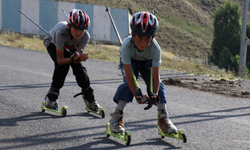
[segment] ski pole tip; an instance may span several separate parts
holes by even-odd
[[[109,9],[107,5],[106,6],[106,11],[109,11]]]

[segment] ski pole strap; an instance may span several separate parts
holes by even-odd
[[[85,51],[83,50],[82,49],[82,48],[79,44],[78,47],[81,51],[79,52],[82,53]]]
[[[62,47],[71,55],[73,54],[73,52],[69,50],[66,46]]]
[[[75,95],[74,94],[74,98],[80,95],[82,95],[82,92],[79,93]]]

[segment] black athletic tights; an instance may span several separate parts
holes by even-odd
[[[90,87],[90,83],[86,68],[80,63],[76,63],[78,64],[72,62],[68,64],[64,65],[59,65],[57,62],[56,50],[56,46],[55,45],[51,43],[47,48],[47,50],[50,56],[54,62],[55,67],[53,75],[52,80],[51,86],[59,90],[60,89],[63,87],[65,80],[66,77],[68,73],[70,65],[73,70],[73,74],[75,75],[78,85],[83,89]],[[64,57],[69,59],[70,55],[65,49],[64,52]]]

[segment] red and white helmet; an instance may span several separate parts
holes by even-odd
[[[153,14],[146,12],[136,12],[138,13],[134,14],[130,22],[130,27],[134,35],[147,36],[154,36],[154,35],[158,28],[158,22],[157,18]]]
[[[83,11],[79,9],[72,9],[69,13],[67,17],[67,22],[76,29],[84,30],[86,29],[87,31],[90,24],[90,20],[88,15]]]

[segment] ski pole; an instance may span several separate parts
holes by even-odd
[[[17,10],[22,14],[33,23],[38,27],[50,37],[51,37],[47,31],[34,21],[24,13],[20,10]]]
[[[134,93],[138,96],[141,96],[141,99],[139,100],[136,101],[141,104],[146,103],[147,100],[145,99],[143,95],[139,85],[137,81],[133,72],[133,69],[132,71],[133,79],[135,83],[136,88],[136,92]]]
[[[63,7],[62,10],[67,20],[67,15]]]
[[[44,32],[51,38],[52,38],[46,30],[34,21],[24,13],[20,10],[17,10],[22,14],[33,23],[38,27]],[[64,46],[64,48],[69,54],[73,54],[72,53],[69,49]]]
[[[158,103],[159,102],[159,98],[157,94],[156,96],[157,96],[156,102],[152,97],[151,99],[151,97],[156,95],[154,94],[153,91],[153,69],[151,66],[150,77],[150,97],[151,95],[150,99],[148,101],[148,106],[143,109],[146,110],[147,110],[151,108],[154,103],[155,106],[157,101]]]
[[[111,21],[115,30],[118,40],[122,46],[122,41],[120,37],[119,33],[114,22],[109,9],[107,5],[106,6],[106,10],[108,13]]]

